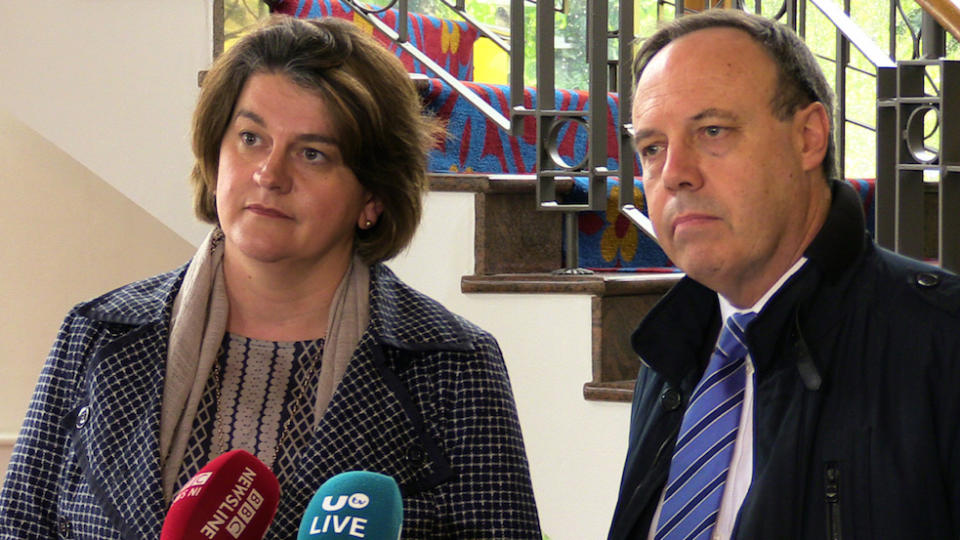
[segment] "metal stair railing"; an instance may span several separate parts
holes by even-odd
[[[588,81],[588,107],[582,111],[557,110],[555,99],[554,7],[552,2],[536,2],[536,76],[537,100],[534,109],[525,108],[522,103],[523,73],[523,59],[511,54],[511,118],[532,116],[536,123],[537,161],[537,198],[539,210],[564,212],[566,251],[564,273],[590,273],[577,267],[577,214],[582,211],[605,209],[607,193],[607,179],[618,176],[622,184],[618,203],[623,212],[649,236],[654,236],[652,224],[638,209],[633,198],[634,151],[629,130],[631,75],[628,70],[617,69],[618,61],[607,57],[608,40],[617,39],[618,58],[630,58],[633,38],[633,2],[621,1],[619,7],[619,23],[616,30],[609,30],[609,0],[588,0],[587,54],[589,75]],[[562,125],[571,123],[585,127],[588,132],[587,154],[577,163],[567,163],[557,151]],[[607,163],[608,93],[622,90],[616,120],[618,167],[610,168]],[[584,204],[564,202],[557,197],[556,182],[579,177],[588,179],[587,200]],[[511,47],[515,52],[524,50],[524,31],[523,0],[511,0]]]
[[[836,29],[836,58],[819,57],[836,64],[834,87],[838,102],[835,131],[839,172],[843,178],[847,123],[877,132],[876,231],[878,243],[914,257],[922,258],[924,173],[939,172],[939,259],[943,267],[960,271],[960,212],[946,210],[960,208],[960,138],[944,135],[960,132],[959,104],[944,97],[959,95],[956,62],[943,59],[943,23],[954,33],[960,32],[959,0],[918,0],[925,9],[922,29],[911,28],[899,0],[889,0],[890,53],[886,53],[848,16],[851,0],[844,0],[843,9],[828,0],[784,0],[774,18],[782,19],[804,37],[808,3],[821,12]],[[524,117],[534,117],[537,143],[536,198],[540,210],[564,212],[566,247],[565,272],[580,273],[577,262],[577,213],[605,209],[608,178],[618,177],[621,185],[618,203],[621,212],[645,234],[655,239],[653,227],[634,200],[634,151],[630,131],[632,73],[619,62],[632,57],[634,2],[620,0],[618,28],[609,29],[610,0],[588,0],[587,52],[589,76],[587,109],[580,111],[558,110],[555,98],[555,7],[552,2],[536,1],[537,104],[532,109],[524,106],[524,3],[532,0],[510,0],[510,44],[465,12],[465,0],[439,1],[510,55],[510,115],[505,116],[409,42],[406,23],[409,13],[407,0],[391,0],[385,8],[374,8],[353,0],[344,0],[362,17],[444,81],[498,127],[519,136]],[[848,68],[877,78],[877,126],[848,117],[846,109],[846,76]],[[588,130],[587,153],[576,163],[567,163],[558,152],[560,129],[571,122]],[[611,169],[607,164],[608,92],[619,92],[616,141],[619,166]],[[587,202],[570,203],[559,200],[555,182],[579,177],[588,179]],[[913,38],[913,59],[896,63],[896,16],[900,12]],[[933,110],[940,129],[939,147],[931,151],[924,142],[922,117]],[[874,68],[875,74],[850,64],[850,44],[857,48]],[[397,29],[387,25],[375,14],[398,6]],[[675,16],[688,12],[683,0],[674,0]],[[617,40],[617,58],[608,58],[608,41]],[[927,71],[933,65],[942,76],[939,86]],[[722,3],[736,2],[736,9],[746,9],[745,0],[718,0]],[[754,12],[761,14],[761,0],[755,0]],[[924,79],[936,95],[926,95]],[[920,61],[921,44],[927,58]]]
[[[475,107],[492,122],[505,131],[511,131],[511,121],[437,63],[422,51],[410,43],[407,24],[409,12],[407,0],[392,0],[384,7],[371,7],[360,3],[355,0],[342,0],[347,4],[367,22],[385,35],[450,86],[455,91]],[[376,14],[393,8],[394,4],[398,7],[397,28],[392,27],[381,20]],[[467,23],[476,28],[483,35],[489,37],[495,34],[461,10],[454,9]],[[498,38],[494,42],[503,48],[506,44]],[[462,6],[462,0],[457,4]],[[444,1],[447,6],[453,8]],[[508,46],[505,50],[510,51]]]
[[[846,149],[846,124],[852,124],[875,132],[877,137],[876,186],[876,235],[879,244],[916,258],[924,258],[924,174],[937,173],[938,197],[937,253],[941,267],[960,272],[960,138],[946,136],[960,132],[960,62],[944,59],[944,32],[937,19],[955,34],[960,30],[960,4],[955,0],[919,0],[925,10],[921,29],[916,30],[910,26],[899,0],[891,0],[889,13],[890,53],[885,53],[849,16],[850,0],[844,0],[843,10],[829,0],[785,0],[774,19],[782,19],[804,37],[808,2],[820,11],[836,29],[836,58],[819,57],[836,63],[834,90],[837,96],[836,127],[838,168],[843,179]],[[846,76],[848,68],[877,78],[877,108],[876,127],[848,117],[846,107]],[[903,16],[913,39],[913,59],[896,63],[896,17],[898,12]],[[928,147],[923,116],[933,111],[939,130],[939,140],[934,148]],[[621,211],[646,232],[650,222],[633,205],[621,201]],[[850,44],[858,49],[874,68],[875,74],[858,68],[850,64]],[[621,180],[621,194],[633,192],[631,178]],[[687,11],[682,0],[677,0],[675,13],[679,16]],[[628,108],[628,96],[624,92],[621,96],[621,110]],[[933,80],[928,70],[932,65],[939,74],[940,81]],[[754,12],[761,14],[760,1],[756,0]],[[919,60],[921,48],[927,58]],[[925,89],[924,80],[932,90],[932,94]],[[737,8],[746,9],[742,0]]]

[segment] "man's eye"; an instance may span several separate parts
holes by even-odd
[[[650,144],[652,145],[647,145],[640,148],[640,152],[641,157],[650,157],[655,155],[659,153],[662,149],[662,145],[658,144]]]
[[[723,133],[725,128],[718,126],[708,126],[704,128],[704,133],[709,137],[715,137],[719,136]]]

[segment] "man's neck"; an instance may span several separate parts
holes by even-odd
[[[718,293],[718,297],[722,316],[725,321],[732,314],[738,312],[753,312],[759,314],[771,298],[782,289],[789,279],[801,269],[807,261],[807,257],[801,257],[784,273],[780,277],[771,287],[766,290],[756,302],[749,306],[743,307],[739,307],[735,305],[723,295]]]

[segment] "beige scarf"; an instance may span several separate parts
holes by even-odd
[[[216,227],[208,235],[192,259],[173,305],[160,426],[160,458],[163,490],[167,502],[171,500],[181,465],[191,433],[199,402],[220,347],[226,328],[228,306],[222,266],[224,244],[222,231]],[[318,424],[329,403],[369,322],[369,267],[355,257],[337,289],[331,302],[314,414]]]

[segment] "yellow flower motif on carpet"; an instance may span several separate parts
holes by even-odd
[[[366,20],[359,14],[356,12],[354,12],[353,19],[354,24],[358,26],[361,30],[369,35],[373,35],[374,31],[373,25]]]
[[[441,51],[444,53],[456,54],[459,47],[461,38],[460,33],[460,26],[450,21],[443,21],[441,31]]]
[[[620,185],[612,186],[607,203],[606,220],[609,224],[603,232],[601,239],[600,252],[605,261],[610,262],[615,260],[619,251],[622,262],[626,263],[630,261],[636,256],[638,245],[638,230],[619,210],[619,201]],[[645,206],[642,192],[635,184],[634,189],[634,204],[642,210]]]

